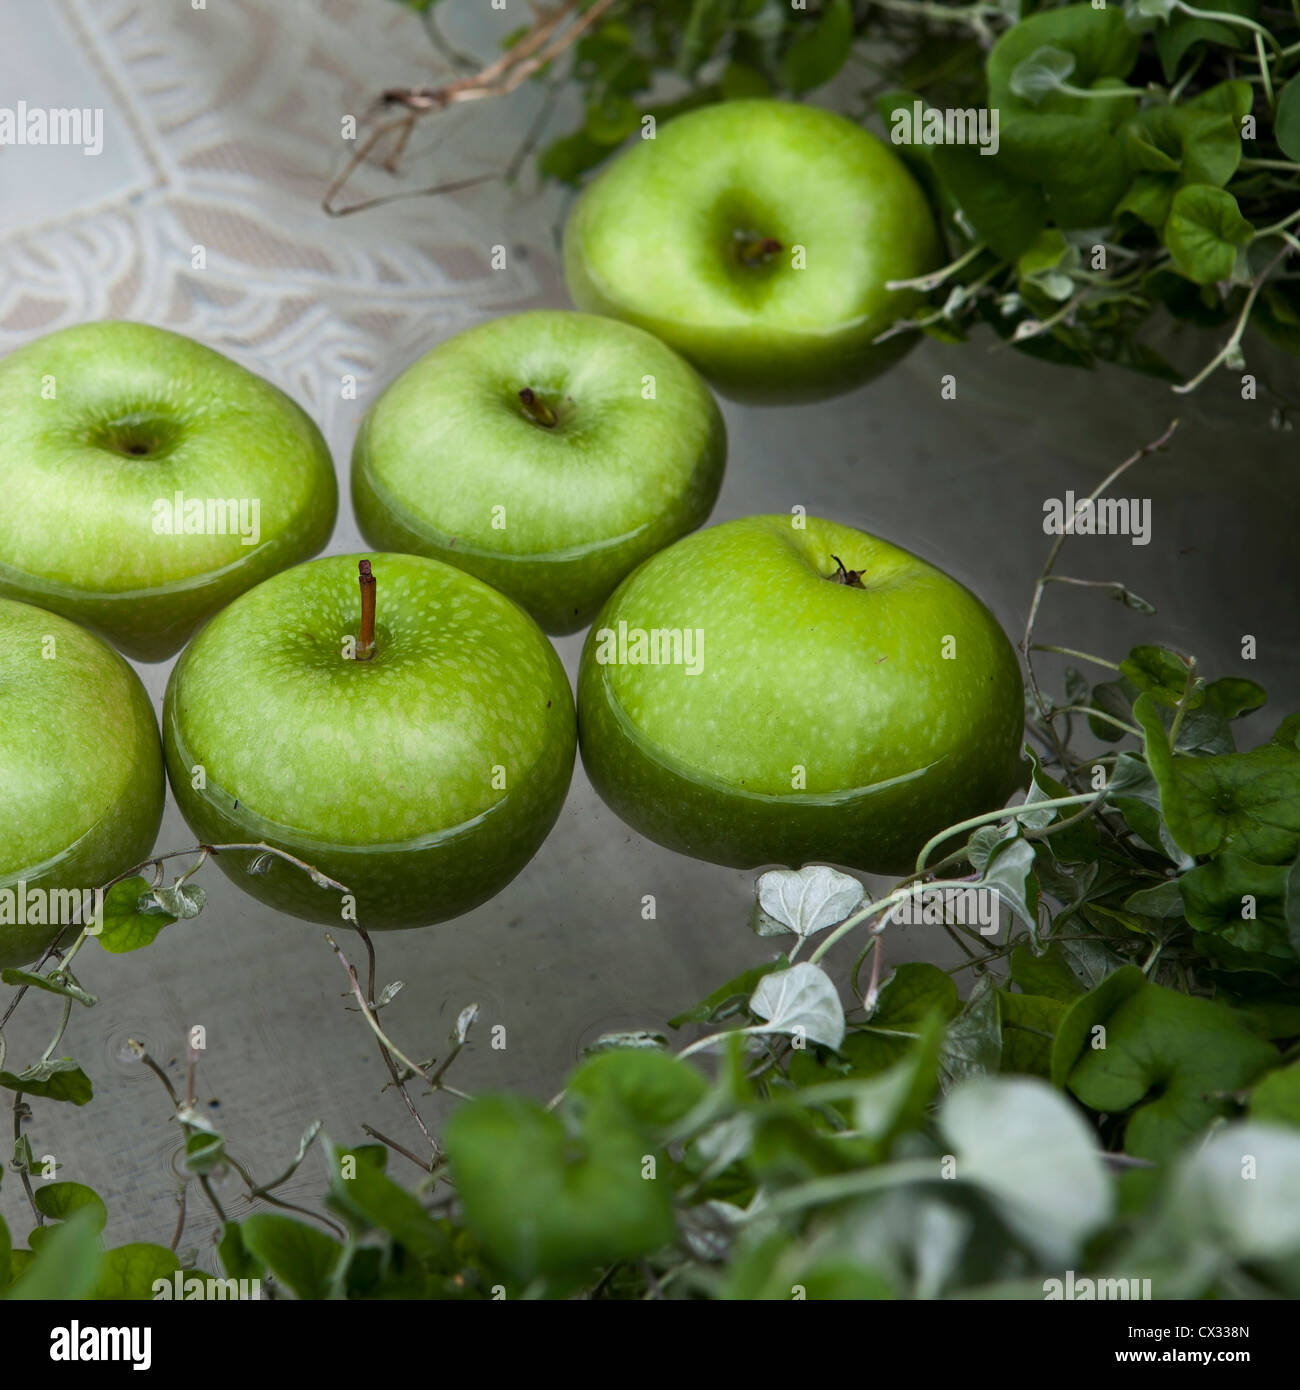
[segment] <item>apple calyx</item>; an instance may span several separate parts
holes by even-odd
[[[836,571],[825,577],[831,582],[855,588],[862,589],[866,587],[862,581],[863,570],[853,571],[847,569],[839,556],[831,555],[837,567]]]
[[[546,428],[552,428],[557,424],[558,418],[555,411],[539,398],[532,388],[525,387],[518,392],[519,398],[525,412],[535,423]]]
[[[375,648],[375,627],[376,583],[369,560],[360,560],[359,565],[359,578],[362,612],[359,634],[354,659],[363,661],[372,659]]]
[[[100,448],[123,457],[138,459],[156,457],[167,453],[176,440],[178,429],[173,420],[148,411],[127,414],[100,424],[90,432],[89,442]]]
[[[774,238],[751,236],[741,233],[737,233],[736,257],[741,264],[748,267],[757,267],[766,263],[775,255],[784,249],[782,243]]]

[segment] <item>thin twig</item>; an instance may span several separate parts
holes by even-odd
[[[391,1054],[380,1037],[378,1043],[381,1056],[400,1095],[409,1113],[430,1147],[435,1163],[441,1159],[440,1146],[429,1130],[408,1092]],[[374,1006],[376,975],[376,957],[373,944],[367,932],[359,928],[358,933],[364,943],[368,956],[368,996],[372,1010]]]
[[[322,200],[322,207],[329,216],[343,216],[403,197],[421,197],[450,192],[495,178],[496,174],[435,185],[430,188],[373,199],[341,209],[333,204],[356,170],[387,135],[397,131],[396,143],[384,163],[391,173],[405,148],[415,123],[431,112],[442,112],[459,103],[508,95],[568,49],[610,9],[615,0],[597,0],[583,12],[577,0],[567,0],[556,8],[539,11],[532,27],[501,56],[472,75],[462,76],[437,87],[395,88],[382,93],[380,106],[404,108],[400,116],[377,127],[348,160],[342,172],[330,184]]]
[[[425,1172],[432,1173],[434,1169],[434,1163],[422,1159],[405,1147],[368,1124],[363,1123],[361,1127],[363,1131],[403,1156]]]

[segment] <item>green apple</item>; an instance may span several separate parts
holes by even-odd
[[[328,557],[282,572],[242,596],[209,622],[181,656],[166,687],[163,727],[168,773],[180,810],[203,843],[267,843],[296,856],[351,890],[346,898],[319,886],[292,865],[243,852],[224,852],[216,861],[240,886],[272,906],[308,920],[382,928],[424,925],[463,913],[500,890],[530,860],[558,816],[570,780],[577,742],[571,690],[558,658],[542,632],[511,600],[457,568],[411,554]],[[372,567],[372,584],[357,585],[362,562]]]
[[[930,835],[964,818],[1000,807],[1019,781],[1024,699],[1016,654],[991,613],[963,586],[914,555],[856,529],[803,515],[746,517],[698,532],[648,560],[618,588],[596,620],[583,651],[577,690],[583,763],[596,790],[619,815],[653,840],[694,856],[735,867],[827,861],[875,873],[902,873]]]
[[[567,633],[586,626],[617,583],[643,559],[706,521],[721,484],[726,448],[724,421],[706,385],[688,364],[648,333],[610,319],[562,311],[535,311],[493,320],[455,336],[424,356],[387,388],[362,423],[353,454],[351,491],[362,535],[376,548],[422,554],[457,565],[512,596],[550,633]]]
[[[99,638],[47,611],[0,597],[0,967],[20,966],[38,958],[72,919],[73,894],[80,909],[83,897],[144,860],[153,849],[163,813],[165,784],[157,719],[142,683],[130,666]]]
[[[329,538],[337,511],[337,486],[328,450],[317,428],[300,408],[276,388],[220,354],[175,333],[137,323],[108,321],[70,327],[28,344],[0,362],[0,471],[6,504],[0,510],[0,594],[38,604],[97,630],[134,658],[153,662],[172,655],[201,621],[262,579],[318,552]]]
[[[890,148],[839,114],[791,102],[737,99],[681,115],[624,154],[584,191],[566,222],[563,251],[569,293],[579,309],[608,314],[646,328],[692,361],[723,394],[758,404],[827,397],[861,384],[895,361],[916,339],[903,332],[877,344],[874,339],[918,307],[916,291],[887,289],[887,282],[915,278],[939,264],[941,243],[925,195]]]

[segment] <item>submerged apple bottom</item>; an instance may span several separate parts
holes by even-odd
[[[992,749],[971,746],[962,757],[949,753],[921,775],[876,789],[836,792],[763,794],[689,773],[636,737],[615,711],[597,673],[584,672],[580,688],[580,738],[584,769],[600,797],[631,827],[663,846],[723,866],[742,869],[821,862],[881,875],[900,876],[912,871],[917,853],[931,836],[969,817],[1000,808],[1025,779],[1019,762],[1020,730],[1018,725]]]
[[[814,332],[753,321],[745,325],[730,321],[712,324],[701,317],[682,321],[637,311],[590,278],[579,252],[566,241],[566,274],[570,295],[581,310],[619,318],[660,338],[697,368],[721,396],[745,404],[774,406],[815,403],[867,384],[901,360],[922,338],[918,331],[901,331],[877,341],[887,329],[909,316],[921,299],[911,292],[898,292],[890,302],[889,312],[861,317]]]
[[[168,775],[183,818],[203,843],[262,843],[291,854],[348,889],[347,894],[316,884],[308,873],[289,862],[254,851],[223,851],[214,860],[228,877],[251,896],[286,914],[325,925],[380,931],[430,926],[463,914],[494,896],[525,867],[552,829],[567,795],[575,754],[572,743],[552,749],[516,787],[474,820],[397,844],[341,845],[310,839],[264,819],[217,788],[195,790],[191,784],[192,759],[181,753],[171,719],[165,721]],[[259,872],[249,872],[260,857]]]
[[[645,528],[612,543],[591,545],[572,555],[517,556],[478,549],[411,523],[376,491],[359,439],[357,464],[353,477],[353,499],[359,527],[369,543],[384,551],[423,555],[453,565],[515,599],[548,634],[567,635],[588,626],[619,581],[658,545],[668,545],[684,529],[662,520],[648,535]],[[704,520],[716,495],[716,486],[701,505],[690,512],[688,529]]]
[[[80,934],[80,924],[63,931],[56,925],[5,920],[9,915],[16,917],[18,885],[47,904],[59,901],[54,894],[74,894],[78,901],[144,860],[154,848],[164,811],[165,789],[159,757],[151,768],[141,767],[138,782],[89,830],[57,857],[26,869],[0,871],[0,969],[25,965],[39,958],[56,939],[64,945]]]
[[[263,542],[238,562],[216,572],[176,583],[122,593],[93,592],[55,584],[0,565],[0,595],[50,610],[97,633],[133,660],[152,663],[174,656],[201,623],[250,588],[288,566],[317,552],[327,541],[335,519],[333,510],[309,531],[303,528],[287,538]]]

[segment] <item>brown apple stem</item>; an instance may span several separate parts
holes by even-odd
[[[369,560],[360,560],[359,565],[359,577],[362,611],[359,635],[355,659],[360,660],[371,660],[375,647],[376,583]]]
[[[557,422],[557,417],[554,411],[543,402],[532,389],[527,387],[519,391],[519,398],[526,414],[536,423],[547,428],[553,428]]]
[[[836,571],[825,577],[831,582],[861,589],[866,587],[862,582],[862,575],[865,571],[851,571],[846,568],[841,558],[836,555],[831,555],[837,567]]]
[[[784,249],[781,242],[772,238],[753,238],[741,242],[737,250],[737,257],[743,265],[752,267],[766,263],[770,258]]]

